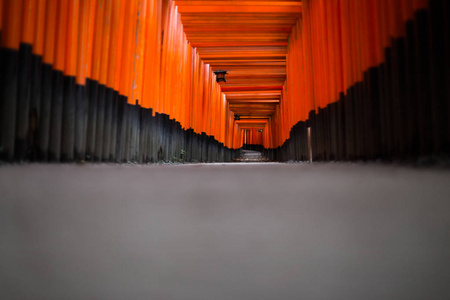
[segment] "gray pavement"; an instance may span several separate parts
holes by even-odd
[[[67,299],[242,300],[340,299],[415,300],[450,299],[450,171],[393,166],[353,164],[280,164],[223,164],[130,166],[126,165],[8,165],[0,167],[0,299]]]

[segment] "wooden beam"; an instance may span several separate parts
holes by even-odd
[[[178,12],[182,14],[185,13],[250,13],[255,14],[260,13],[277,14],[296,15],[300,16],[302,12],[301,5],[280,6],[274,5],[263,5],[265,6],[251,5],[216,5],[181,5],[179,1],[175,1],[175,3],[178,7]]]

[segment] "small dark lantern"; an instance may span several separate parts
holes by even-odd
[[[264,131],[261,129],[259,129],[259,132],[262,133]]]
[[[221,82],[225,82],[226,83],[225,75],[228,74],[227,71],[217,70],[219,71],[214,71],[214,72],[216,76],[216,81],[217,83]]]
[[[236,115],[238,114],[234,115],[234,120],[240,120],[240,115]]]

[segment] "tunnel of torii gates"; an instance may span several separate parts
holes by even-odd
[[[305,0],[301,1],[247,0],[243,1],[131,0],[0,0],[1,31],[0,88],[1,108],[0,151],[2,160],[72,161],[76,160],[149,162],[177,160],[200,161],[229,161],[236,157],[242,147],[259,148],[272,160],[307,160],[311,154],[314,160],[354,160],[389,159],[450,154],[450,57],[449,0]],[[215,71],[227,71],[226,82],[217,83]]]

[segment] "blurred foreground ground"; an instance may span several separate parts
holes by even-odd
[[[0,299],[73,299],[230,300],[349,300],[450,299],[450,170],[445,170],[363,164],[222,164],[137,166],[119,165],[32,165],[8,165],[0,167]]]

